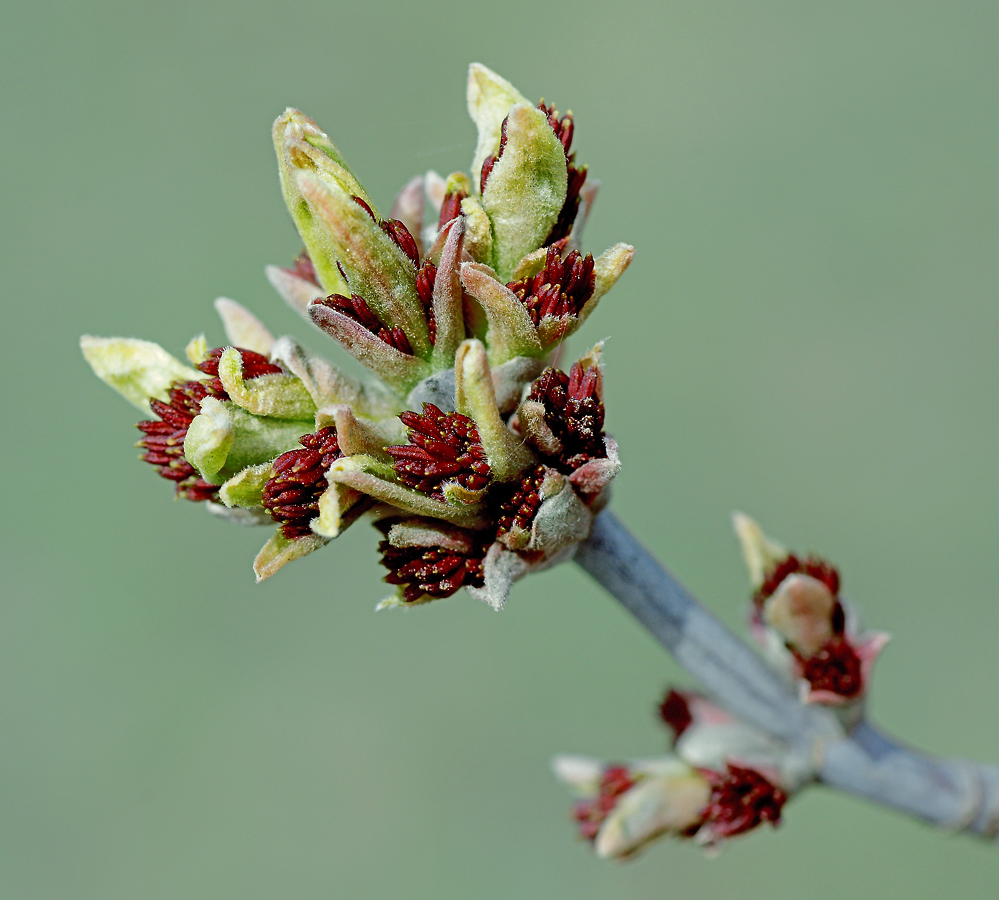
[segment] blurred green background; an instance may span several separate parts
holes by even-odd
[[[999,680],[999,365],[999,7],[993,2],[758,2],[423,4],[124,2],[6,4],[0,54],[3,77],[3,389],[4,567],[0,627],[0,894],[5,898],[693,898],[996,897],[997,852],[818,788],[788,806],[783,827],[733,843],[715,860],[682,843],[662,843],[625,866],[598,861],[574,837],[567,796],[548,774],[549,757],[565,750],[616,758],[654,754],[664,743],[651,711],[663,687],[684,675],[632,621],[571,565],[520,584],[502,615],[463,596],[408,614],[372,614],[383,590],[372,531],[364,526],[258,587],[249,565],[265,534],[213,521],[136,459],[135,412],[88,373],[76,345],[80,332],[145,336],[178,353],[195,332],[223,340],[210,301],[226,294],[320,348],[326,341],[284,308],[261,275],[264,264],[289,262],[300,247],[280,197],[268,131],[274,116],[292,103],[328,129],[382,208],[414,172],[466,168],[475,142],[464,104],[465,67],[473,58],[576,115],[578,155],[604,185],[586,234],[590,251],[624,239],[639,248],[635,263],[574,345],[606,337],[608,424],[626,460],[614,501],[619,514],[724,620],[739,628],[748,589],[727,516],[741,507],[792,547],[832,557],[870,623],[896,635],[880,663],[871,708],[883,725],[931,751],[999,760],[995,686]]]

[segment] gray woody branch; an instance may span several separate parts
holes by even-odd
[[[635,617],[715,699],[739,717],[785,742],[794,752],[806,752],[815,762],[816,780],[947,829],[966,832],[994,841],[999,839],[999,767],[957,759],[938,759],[897,743],[863,720],[845,735],[841,726],[827,709],[802,703],[789,684],[693,597],[648,552],[608,510],[597,516],[590,537],[579,546],[574,560]]]

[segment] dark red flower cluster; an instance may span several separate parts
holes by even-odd
[[[783,806],[787,800],[787,794],[754,769],[729,764],[725,772],[716,772],[712,770],[699,770],[710,783],[712,790],[709,802],[704,811],[704,820],[715,837],[726,838],[742,834],[766,822],[776,827],[779,823]]]
[[[201,400],[211,395],[207,387],[201,381],[174,382],[169,391],[169,403],[150,398],[150,407],[158,419],[139,422],[136,427],[145,435],[136,445],[146,450],[143,460],[156,466],[159,475],[176,483],[176,496],[196,502],[217,500],[217,487],[203,480],[195,469],[183,456],[183,445],[190,424],[199,413]]]
[[[500,537],[515,529],[522,530],[529,530],[542,501],[540,491],[545,472],[541,464],[527,471],[518,482],[500,486],[499,496],[496,538]]]
[[[418,271],[416,281],[417,293],[423,305],[427,319],[430,344],[434,345],[436,341],[436,321],[433,306],[433,295],[437,274],[437,267],[428,257]]]
[[[410,429],[409,444],[385,448],[395,461],[394,466],[400,481],[408,487],[425,492],[436,499],[444,500],[443,487],[445,481],[453,481],[470,491],[483,490],[489,483],[491,471],[473,419],[456,413],[444,413],[432,403],[424,403],[422,415],[409,411],[402,413],[399,418]]]
[[[683,694],[670,688],[658,706],[658,714],[663,723],[672,730],[674,743],[687,729],[694,721],[687,701]]]
[[[311,535],[310,522],[319,515],[319,499],[328,487],[326,473],[333,461],[342,456],[335,427],[328,426],[298,439],[304,449],[289,450],[277,457],[273,464],[273,475],[266,483],[263,493],[262,506],[279,525],[284,536],[290,540]]]
[[[814,691],[827,691],[845,698],[856,697],[864,688],[861,660],[855,649],[846,638],[840,634],[828,640],[816,654],[807,658],[796,653],[803,677]]]
[[[322,300],[316,300],[315,303],[339,312],[353,320],[387,344],[407,355],[414,355],[408,338],[403,329],[397,326],[386,327],[381,322],[361,296],[353,294],[349,298],[339,294],[333,294]]]
[[[406,603],[415,602],[425,595],[436,598],[448,597],[465,585],[479,587],[483,586],[483,560],[487,548],[480,542],[474,542],[472,551],[466,554],[456,550],[440,547],[394,547],[387,539],[378,544],[383,564],[390,570],[383,580],[394,585],[404,585],[403,598]]]
[[[550,367],[533,383],[528,399],[544,404],[546,422],[563,446],[563,452],[553,459],[538,451],[543,461],[522,472],[515,481],[494,484],[492,473],[474,421],[458,413],[444,413],[431,403],[424,403],[422,415],[408,410],[399,416],[409,429],[409,444],[385,448],[393,458],[397,478],[403,485],[423,492],[438,500],[444,500],[443,485],[452,481],[471,491],[486,490],[484,515],[491,524],[471,536],[485,547],[513,532],[529,532],[542,502],[541,489],[547,465],[568,474],[590,459],[606,457],[603,432],[604,408],[598,397],[599,371],[595,365],[586,369],[576,363],[568,376]],[[382,557],[382,563],[390,570],[389,583],[411,584],[401,567],[415,562],[410,556],[394,552]],[[517,541],[504,541],[508,548],[531,558],[526,549],[516,547]],[[456,574],[448,583],[449,594],[461,586]],[[411,566],[406,572],[417,571]]]
[[[577,802],[573,809],[573,817],[577,823],[581,837],[592,842],[596,839],[602,824],[615,807],[620,797],[636,783],[628,769],[621,765],[613,765],[605,768],[600,782],[598,794],[593,798]]]
[[[578,167],[574,166],[575,154],[570,152],[574,131],[574,124],[571,112],[560,119],[554,105],[546,106],[542,100],[538,107],[547,115],[549,124],[562,144],[566,156],[567,170],[567,193],[562,209],[551,232],[545,241],[544,245],[554,244],[568,236],[577,216],[580,202],[580,191],[586,179],[587,171],[585,166]]]
[[[279,374],[283,371],[279,366],[271,363],[266,356],[247,349],[237,348],[241,356],[243,368],[242,372],[244,380],[250,380],[266,374]],[[219,363],[222,354],[227,347],[211,349],[206,359],[197,365],[198,369],[210,377],[206,384],[209,391],[216,398],[222,400],[229,400],[228,396],[219,377]]]
[[[191,423],[200,413],[200,403],[206,396],[225,401],[229,398],[218,376],[219,359],[225,348],[216,348],[196,367],[210,377],[204,381],[174,382],[169,391],[169,402],[150,397],[150,408],[159,419],[139,422],[136,427],[145,435],[136,445],[147,451],[141,458],[157,467],[158,475],[176,483],[176,496],[195,502],[217,501],[217,486],[204,481],[183,455],[184,441]],[[251,379],[264,374],[281,372],[280,367],[273,365],[263,355],[237,347],[242,357],[244,379]]]
[[[547,316],[561,319],[578,316],[583,307],[593,294],[595,282],[593,271],[594,262],[591,254],[581,256],[578,250],[572,250],[563,260],[560,245],[551,245],[548,250],[544,267],[537,274],[524,280],[508,283],[508,287],[524,304],[536,326]]]
[[[763,583],[754,595],[754,602],[758,607],[762,606],[766,599],[773,595],[782,582],[792,574],[803,574],[811,576],[825,584],[834,596],[838,596],[840,588],[840,579],[837,569],[827,562],[816,557],[807,557],[803,561],[793,554],[788,554],[766,577]]]
[[[604,406],[597,394],[599,374],[596,366],[585,369],[575,362],[568,376],[556,369],[548,367],[533,384],[528,399],[542,404],[545,409],[545,422],[563,446],[563,451],[553,463],[564,472],[571,472],[591,459],[606,457],[603,427],[605,414]]]

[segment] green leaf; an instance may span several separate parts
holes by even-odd
[[[154,343],[130,338],[104,338],[85,335],[79,340],[84,357],[98,377],[146,414],[151,416],[150,397],[168,402],[170,385],[178,381],[199,381],[205,378],[204,374],[185,365]]]

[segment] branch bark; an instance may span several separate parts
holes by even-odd
[[[999,840],[999,767],[957,759],[942,760],[903,745],[863,720],[847,734],[829,710],[802,703],[790,685],[741,639],[736,636],[702,605],[637,541],[608,509],[597,515],[591,535],[578,549],[574,560],[635,617],[716,700],[734,714],[816,760],[816,781],[924,820],[944,829],[969,833],[994,841]]]

